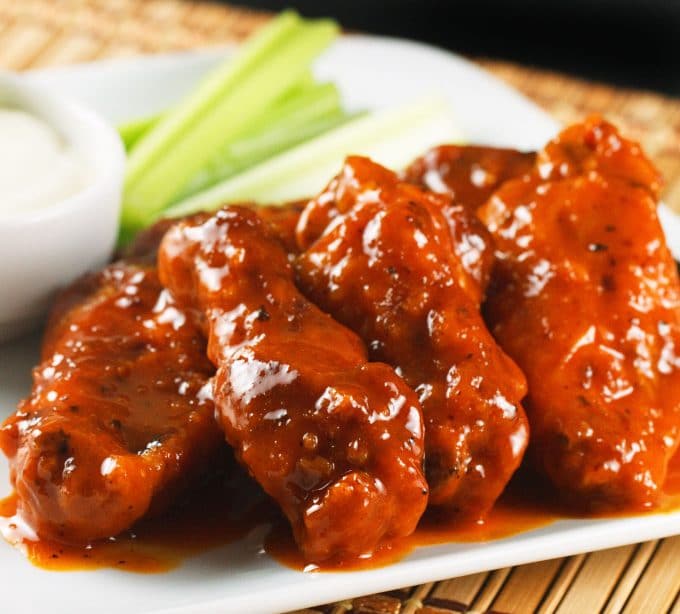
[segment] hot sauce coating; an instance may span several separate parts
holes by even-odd
[[[356,192],[352,187],[356,184],[361,184],[364,191],[369,192],[372,185],[378,190],[381,185],[393,183],[396,177],[392,171],[375,164],[355,164],[346,167],[333,182],[333,194],[328,189],[312,201],[313,205],[303,208],[296,231],[298,250],[303,250],[311,246],[324,231],[332,219],[353,206]],[[458,279],[462,287],[475,301],[479,302],[489,281],[493,260],[493,251],[488,233],[481,223],[474,215],[470,215],[463,206],[449,198],[441,197],[438,202],[442,212],[448,224],[453,244],[453,250],[461,264],[455,266],[462,272]],[[351,176],[343,177],[345,171]]]
[[[521,152],[510,149],[471,145],[442,145],[433,148],[414,161],[401,175],[404,180],[421,186],[434,192],[452,195],[455,203],[473,212],[486,202],[493,192],[507,180],[522,176],[533,168],[536,154],[532,152]]]
[[[172,228],[164,238],[159,254],[160,277],[181,304],[195,309],[209,336],[208,355],[218,368],[214,386],[215,402],[227,439],[251,474],[280,505],[290,521],[297,541],[307,561],[348,558],[371,552],[383,537],[408,535],[414,530],[427,502],[427,486],[422,472],[423,450],[423,424],[418,398],[388,365],[367,362],[366,351],[359,338],[303,297],[293,283],[293,272],[285,250],[266,225],[252,210],[230,206],[205,221],[182,223]]]
[[[294,201],[279,205],[261,205],[254,208],[259,217],[264,220],[274,233],[289,254],[296,254],[299,250],[296,237],[296,230],[299,218],[308,201]]]
[[[334,207],[338,212],[316,242],[297,258],[299,285],[311,299],[361,335],[370,348],[372,358],[393,364],[420,396],[426,425],[426,469],[431,491],[430,503],[480,518],[489,510],[519,465],[528,441],[527,423],[520,401],[526,391],[524,376],[493,340],[480,315],[478,293],[469,291],[470,277],[455,253],[448,220],[441,211],[450,199],[399,181],[396,175],[365,158],[350,157],[340,174],[319,197],[311,201],[300,222],[298,236],[311,236],[305,222],[316,217],[315,207]]]
[[[538,154],[535,168],[523,178],[506,183],[480,211],[480,216],[495,237],[498,261],[485,313],[497,339],[523,369],[530,385],[526,405],[531,424],[533,459],[569,502],[585,508],[643,508],[655,504],[666,475],[668,460],[677,448],[680,420],[680,291],[676,269],[657,218],[655,200],[659,187],[658,173],[636,145],[622,138],[613,126],[595,117],[567,129]]]
[[[243,205],[254,209],[262,219],[266,221],[289,253],[294,253],[298,251],[295,232],[299,217],[307,201],[293,201],[279,205],[257,205],[247,203]],[[163,218],[138,233],[133,240],[122,252],[123,257],[137,262],[156,263],[158,249],[165,233],[176,223],[186,218]],[[208,215],[203,213],[198,215]]]
[[[161,286],[154,268],[120,262],[76,283],[57,300],[44,342],[41,363],[34,371],[33,391],[0,428],[0,447],[10,460],[11,478],[17,492],[19,512],[40,538],[80,544],[116,535],[146,515],[162,510],[180,489],[205,468],[222,443],[207,382],[215,370],[205,356],[205,344],[200,333]]]
[[[480,231],[481,224],[475,214],[478,208],[485,203],[495,190],[507,180],[523,175],[532,168],[536,155],[532,152],[521,152],[510,149],[471,145],[442,145],[433,148],[417,159],[400,175],[402,179],[434,192],[450,196],[450,200],[441,208],[452,227],[456,252],[483,288],[488,285],[494,260],[493,250],[487,233]],[[462,210],[474,215],[460,214]],[[475,257],[476,251],[481,256]]]

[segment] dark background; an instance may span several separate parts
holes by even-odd
[[[266,0],[240,0],[240,5],[277,11],[287,7],[294,7],[307,16],[331,16],[340,21],[345,28],[409,38],[429,42],[468,55],[504,59],[541,67],[554,69],[591,79],[628,87],[648,89],[680,96],[680,0],[480,0],[476,1],[434,0],[292,0],[285,2]]]

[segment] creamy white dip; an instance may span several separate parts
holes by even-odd
[[[12,216],[48,207],[57,203],[81,190],[86,184],[86,168],[74,150],[43,120],[27,112],[18,109],[0,108],[0,216]]]

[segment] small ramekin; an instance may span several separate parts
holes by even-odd
[[[15,337],[36,326],[44,317],[54,293],[85,272],[99,268],[108,261],[114,248],[118,230],[125,162],[124,149],[116,130],[93,112],[76,102],[39,86],[26,82],[21,76],[9,73],[0,73],[0,105],[23,109],[37,116],[50,125],[76,152],[85,165],[88,181],[82,190],[69,197],[42,208],[0,217],[0,341]]]

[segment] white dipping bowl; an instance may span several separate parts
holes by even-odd
[[[0,217],[0,342],[14,337],[36,326],[44,317],[55,292],[86,272],[98,269],[111,258],[117,236],[125,163],[125,151],[116,130],[90,110],[75,102],[9,73],[0,73],[0,105],[24,110],[47,122],[86,165],[86,184],[78,193],[41,208]]]

